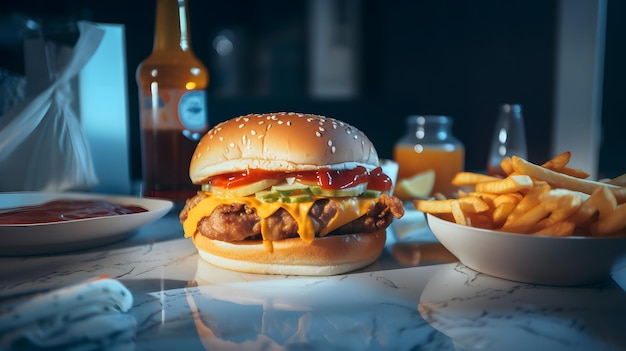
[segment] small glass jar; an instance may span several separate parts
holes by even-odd
[[[418,174],[431,170],[435,171],[435,180],[433,189],[431,194],[440,193],[446,196],[452,196],[457,188],[450,183],[456,174],[464,169],[465,155],[465,148],[461,141],[454,136],[451,131],[453,120],[450,116],[430,115],[431,116],[413,115],[406,118],[406,134],[398,140],[394,146],[394,160],[399,164],[398,181],[411,178]],[[396,187],[396,196],[404,200],[412,197]]]

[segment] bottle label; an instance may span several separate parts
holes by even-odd
[[[206,94],[204,90],[196,90],[190,91],[179,89],[160,89],[157,94],[150,95],[150,91],[142,96],[142,101],[141,105],[142,113],[142,129],[179,129],[188,138],[192,140],[199,140],[204,133],[208,130],[208,111],[207,107]]]
[[[198,91],[189,91],[182,95],[179,101],[178,108],[178,117],[180,122],[185,129],[196,132],[199,131],[201,132],[207,129],[207,120],[206,95],[204,91],[196,90]]]

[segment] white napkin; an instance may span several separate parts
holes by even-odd
[[[131,292],[117,280],[105,278],[80,283],[50,291],[30,298],[9,302],[5,306],[0,300],[0,350],[43,350],[47,349],[64,350],[134,350],[133,338],[136,331],[136,320],[130,315],[125,313],[132,307],[133,299]]]

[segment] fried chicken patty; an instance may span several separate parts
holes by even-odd
[[[249,239],[261,239],[261,219],[256,213],[255,209],[249,207],[242,203],[218,205],[211,214],[204,217],[198,222],[198,231],[210,239],[231,242]],[[404,210],[401,201],[396,197],[383,194],[374,205],[361,217],[338,228],[326,235],[338,235],[354,233],[368,233],[387,228],[391,223],[394,217],[399,218],[403,216]],[[284,209],[280,209],[266,219],[267,229],[265,235],[267,240],[277,240],[298,237],[298,225],[295,219]],[[324,229],[338,211],[338,204],[330,198],[316,200],[307,216],[311,219],[316,236]],[[186,220],[188,212],[208,195],[200,192],[196,196],[188,200],[180,215],[181,224]]]

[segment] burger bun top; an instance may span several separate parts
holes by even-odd
[[[251,169],[258,169],[270,171],[308,171],[326,168],[337,170],[352,169],[360,165],[370,170],[379,166],[379,159],[376,149],[366,135],[356,128],[344,122],[335,119],[317,115],[287,112],[263,114],[251,114],[234,118],[218,124],[204,135],[197,146],[191,161],[189,171],[191,179],[195,184],[201,184],[208,178],[215,175]]]

